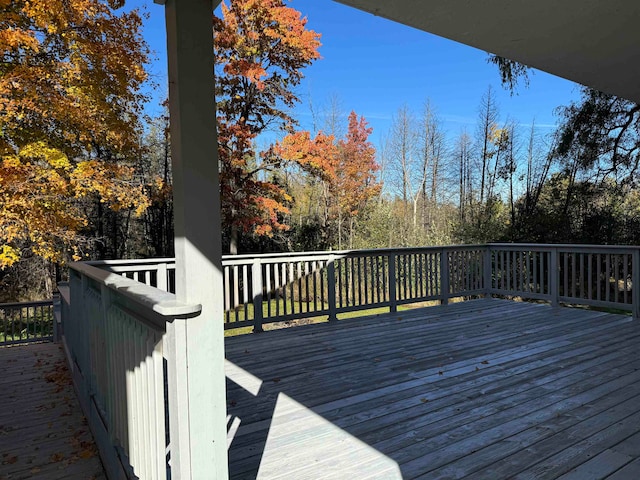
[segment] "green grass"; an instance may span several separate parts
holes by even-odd
[[[313,311],[309,313],[309,317],[304,317],[300,319],[283,322],[272,322],[263,324],[264,330],[273,330],[283,328],[283,324],[287,324],[287,326],[295,326],[320,323],[324,323],[328,321],[328,316],[324,315],[316,316]],[[340,313],[337,315],[338,320],[342,320],[388,313],[390,307],[377,307],[375,308]],[[236,328],[232,328],[225,330],[224,336],[227,337],[253,333],[253,325]],[[245,317],[244,304],[235,312],[231,312],[232,321],[236,317],[238,322],[244,321]],[[246,317],[251,321],[253,318],[253,304],[248,304],[246,309],[247,313]],[[268,303],[263,301],[263,317],[267,316]],[[293,306],[295,313],[300,313],[300,305],[296,301]],[[398,307],[398,311],[411,310],[410,306],[402,305]],[[284,312],[284,301],[280,298],[279,303],[280,313]],[[276,300],[271,300],[272,313],[275,314],[275,310]],[[291,314],[291,301],[287,301],[287,312]],[[305,301],[301,312],[305,313]],[[227,318],[225,311],[225,322]],[[313,308],[312,303],[309,307]]]
[[[53,334],[53,312],[49,310],[31,312],[23,310],[21,317],[19,308],[18,310],[0,311],[0,343],[20,341],[35,338],[47,337]]]

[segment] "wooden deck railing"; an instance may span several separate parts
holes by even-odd
[[[491,261],[491,283],[488,289],[489,294],[503,295],[546,300],[555,305],[561,303],[609,308],[631,311],[636,318],[640,310],[640,248],[627,246],[505,244],[491,244],[487,246]]]
[[[395,311],[399,305],[432,301],[447,303],[451,298],[490,295],[546,300],[555,305],[562,303],[595,306],[631,311],[637,316],[640,308],[640,282],[634,282],[633,277],[639,273],[640,247],[618,246],[511,244],[487,244],[458,246],[227,256],[223,257],[225,328],[252,326],[259,332],[264,323],[325,316],[334,321],[340,313],[383,307]],[[173,289],[173,259],[159,260],[94,262],[95,266],[162,288]]]
[[[630,311],[640,319],[640,247],[612,246],[507,244],[475,245],[393,249],[228,256],[223,258],[225,328],[249,326],[260,332],[264,323],[325,315],[332,322],[340,313],[383,307],[395,312],[399,305],[435,301],[446,303],[453,298],[467,298],[481,295],[540,299],[555,305],[562,303],[597,306]],[[175,284],[174,259],[131,260],[71,264],[69,287],[61,287],[62,335],[80,400],[111,478],[165,479],[170,468],[170,459],[189,451],[190,438],[177,434],[183,415],[205,415],[209,412],[177,411],[176,405],[187,405],[188,390],[180,387],[181,373],[187,371],[184,339],[175,325],[199,313],[199,305],[180,305],[171,292]]]
[[[0,346],[13,344],[43,341],[49,341],[53,339],[55,326],[52,300],[46,300],[44,301],[9,303],[0,304]]]
[[[71,265],[69,286],[61,286],[62,335],[80,402],[87,417],[109,478],[166,479],[168,470],[167,455],[175,457],[181,449],[189,449],[189,439],[172,433],[175,422],[170,421],[169,436],[165,430],[165,420],[179,417],[174,407],[179,404],[177,396],[186,396],[187,392],[176,387],[176,372],[186,368],[184,357],[175,353],[181,350],[180,340],[173,333],[173,325],[199,313],[200,305],[184,305],[177,302],[174,295],[90,265],[78,263]],[[136,262],[137,268],[145,267],[143,262]],[[168,441],[178,438],[185,443]],[[165,396],[165,386],[169,394]]]

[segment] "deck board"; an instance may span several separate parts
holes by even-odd
[[[640,323],[624,315],[492,299],[467,302],[369,318],[286,329],[226,339],[227,386],[230,432],[229,456],[231,479],[272,478],[480,478],[608,478],[622,479],[638,471],[640,447]]]
[[[0,348],[0,364],[3,370],[0,386],[2,405],[0,412],[0,480],[35,479],[61,480],[66,479],[106,479],[91,435],[75,395],[66,366],[64,354],[59,345],[47,343],[25,345]]]

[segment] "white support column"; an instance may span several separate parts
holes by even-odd
[[[200,316],[184,320],[173,326],[176,360],[183,358],[187,365],[180,365],[174,374],[187,376],[180,380],[186,391],[172,392],[170,396],[179,402],[180,409],[174,419],[181,427],[170,442],[179,442],[180,448],[188,446],[188,454],[182,451],[172,459],[172,469],[176,468],[175,479],[228,479],[226,440],[226,411],[223,332],[223,291],[221,257],[219,181],[214,96],[212,14],[219,1],[213,0],[167,0],[165,9],[168,47],[169,83],[175,224],[176,288],[177,300],[188,304],[200,303],[203,309]]]

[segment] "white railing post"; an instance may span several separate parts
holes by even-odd
[[[632,313],[634,320],[640,320],[640,248],[634,248],[632,255]]]
[[[169,396],[168,400],[170,443],[170,462],[172,478],[187,479],[191,478],[189,414],[188,374],[186,328],[187,319],[176,319],[168,323],[164,342],[166,346],[168,389]]]
[[[164,291],[168,291],[168,271],[166,262],[161,262],[163,263],[158,264],[156,274],[157,288]]]
[[[254,323],[253,332],[258,333],[263,332],[263,305],[262,307],[263,299],[263,289],[262,268],[262,264],[259,258],[255,258],[252,264],[252,291],[253,295]],[[247,285],[242,288],[247,288]]]
[[[337,321],[336,294],[336,280],[335,259],[335,255],[330,255],[327,264],[327,282],[328,296],[329,314],[328,319],[330,322]]]
[[[485,245],[483,253],[483,289],[485,298],[490,298],[491,296],[493,285],[493,269],[492,254],[491,245]]]
[[[391,251],[388,255],[388,281],[390,309],[391,313],[397,312],[397,289],[396,266],[396,253]]]
[[[551,305],[555,307],[559,306],[559,279],[560,273],[558,261],[559,261],[559,251],[557,247],[554,247],[549,253],[550,257],[549,268],[549,292],[551,299]]]
[[[441,297],[441,301],[443,305],[447,305],[449,296],[450,289],[449,268],[449,257],[447,249],[441,248],[440,251],[440,277]]]

